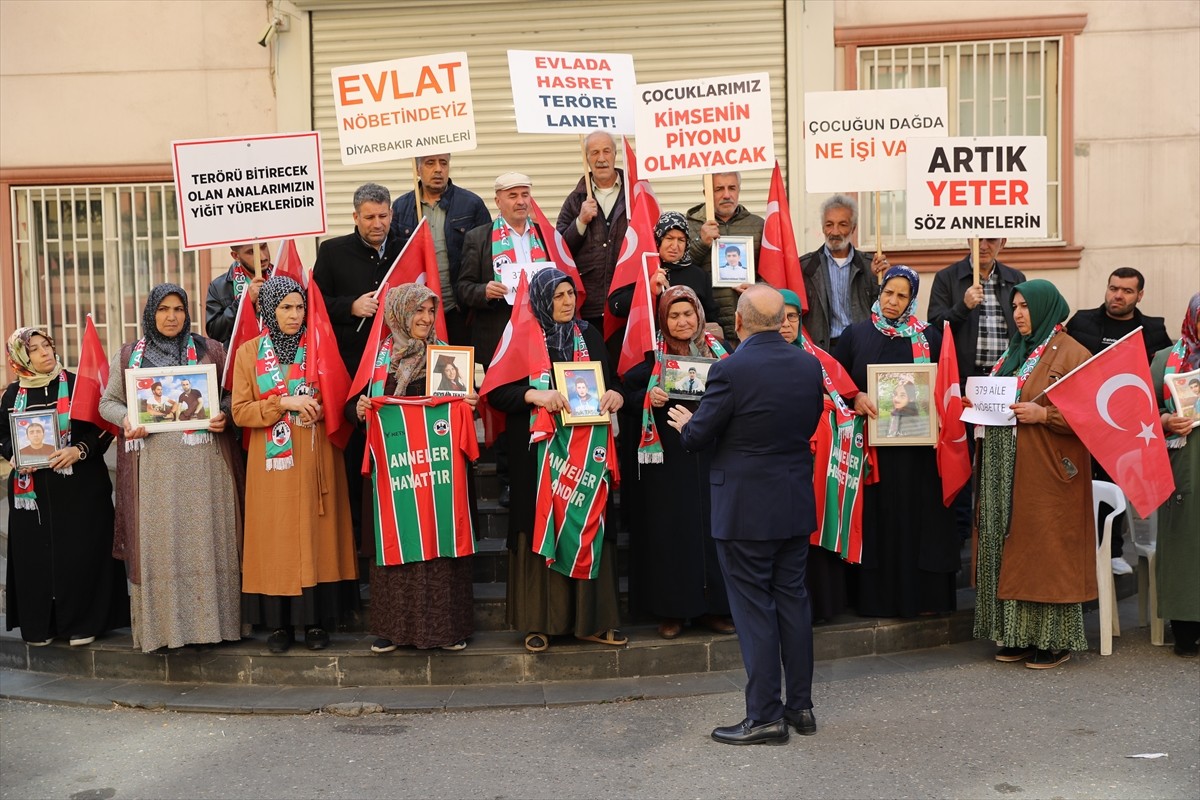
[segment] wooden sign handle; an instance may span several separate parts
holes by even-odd
[[[415,206],[415,217],[417,224],[421,221],[423,214],[422,206],[423,200],[420,182],[420,177],[417,159],[413,159],[412,166]]]
[[[712,174],[704,174],[704,181],[705,207],[705,219],[708,221],[715,221],[714,187]]]
[[[584,170],[584,180],[587,200],[593,200],[593,193],[590,166],[587,159],[586,136],[581,134],[580,141],[581,154]]]
[[[883,255],[882,240],[882,228],[880,212],[880,191],[874,192],[874,215],[876,239],[876,249],[877,255]],[[880,285],[883,283],[884,273],[879,273],[878,278]]]
[[[973,281],[973,285],[980,285],[979,247],[979,237],[972,237],[970,241]]]

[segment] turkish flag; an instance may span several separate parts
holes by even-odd
[[[569,276],[574,282],[576,293],[576,307],[581,308],[587,295],[573,257],[561,233],[550,224],[535,200],[531,199],[531,205],[534,219],[543,235],[550,260],[555,263],[556,267]]]
[[[319,387],[327,435],[338,448],[344,449],[353,430],[341,411],[349,395],[350,377],[341,358],[321,290],[315,281],[310,281],[307,288],[307,357],[310,368],[308,374]]]
[[[630,369],[642,363],[647,352],[653,351],[655,347],[654,312],[654,302],[649,284],[649,278],[644,269],[638,272],[617,369],[618,375],[622,376]]]
[[[153,385],[154,381],[150,378],[141,378],[136,380],[136,385],[139,390],[146,389],[150,389]]]
[[[265,328],[260,324],[254,304],[249,301],[249,291],[242,294],[238,301],[238,309],[230,342],[226,357],[224,371],[222,378],[222,387],[228,391],[232,391],[234,371],[234,365],[238,351],[241,345],[265,333]]]
[[[1167,499],[1175,488],[1146,356],[1142,333],[1139,327],[1047,388],[1046,395],[1060,411],[1072,429],[1123,492],[1140,516],[1147,517]]]
[[[98,408],[100,398],[107,384],[109,376],[109,364],[104,352],[103,347],[90,314],[88,314],[82,341],[81,352],[70,410],[69,419],[90,422],[105,431],[114,435],[119,433],[120,429],[100,416]]]
[[[289,238],[282,241],[279,246],[272,276],[286,276],[291,278],[302,286],[307,286],[308,280],[308,275],[302,263],[297,249],[293,240]]]
[[[949,507],[960,490],[967,484],[971,477],[971,466],[967,440],[966,426],[961,419],[963,409],[959,374],[954,339],[947,320],[944,327],[935,388],[940,427],[936,449],[937,466],[942,481],[943,505]]]
[[[513,382],[525,380],[549,370],[551,364],[542,330],[533,313],[529,298],[528,276],[523,272],[519,280],[511,316],[491,361],[479,391],[480,397],[479,407],[485,430],[485,442],[489,447],[494,441],[496,436],[505,429],[505,418],[503,414],[491,408],[487,401],[487,395],[494,388]]]
[[[777,160],[772,175],[768,198],[767,210],[759,258],[758,276],[777,289],[790,289],[798,295],[802,305],[802,311],[807,311],[808,305],[786,190]]]
[[[610,291],[639,282],[639,274],[646,274],[648,265],[643,263],[643,253],[656,254],[657,250],[654,240],[654,229],[660,215],[656,199],[646,180],[626,186],[627,210],[629,221],[610,287]],[[606,304],[604,316],[604,336],[606,340],[618,331],[625,321],[613,315]],[[626,165],[636,162],[632,149],[626,140]]]

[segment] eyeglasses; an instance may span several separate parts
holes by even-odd
[[[798,322],[801,316],[797,313],[785,313],[785,320],[789,322]]]

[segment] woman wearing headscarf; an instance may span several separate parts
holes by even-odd
[[[267,648],[276,653],[285,652],[293,640],[293,626],[303,625],[307,649],[320,651],[329,645],[328,629],[336,629],[347,601],[357,596],[357,571],[346,480],[341,454],[326,435],[325,409],[308,333],[304,288],[287,276],[273,276],[261,285],[257,305],[267,333],[241,345],[235,363],[232,409],[233,421],[250,436],[246,486],[246,510],[242,577],[243,621],[268,628]]]
[[[857,611],[864,616],[906,617],[954,611],[956,604],[955,574],[961,566],[960,541],[954,528],[952,511],[943,506],[934,447],[927,445],[876,447],[879,481],[864,488],[862,561],[857,570]],[[868,364],[916,364],[936,362],[940,354],[941,334],[915,315],[919,282],[918,274],[904,265],[889,267],[869,319],[853,324],[841,335],[833,356],[846,368],[859,391],[853,398],[857,412],[875,418],[879,411],[866,392]]]
[[[11,439],[10,413],[43,410],[55,414],[59,438],[46,437],[53,450],[48,468],[14,471],[8,481],[7,629],[20,628],[23,640],[34,646],[48,645],[55,637],[65,637],[73,647],[89,644],[102,632],[129,624],[123,565],[112,557],[113,520],[112,487],[103,457],[114,437],[88,422],[70,418],[77,375],[65,370],[56,352],[54,342],[46,329],[24,326],[13,333],[7,344],[9,365],[19,379],[7,387],[0,402],[0,459],[12,459],[18,444]]]
[[[604,534],[605,509],[599,506],[586,522],[599,524],[587,530],[572,528],[566,532],[581,539],[593,531],[600,539],[599,563],[592,562],[591,577],[571,577],[560,571],[569,568],[559,560],[549,565],[547,557],[533,551],[538,504],[540,456],[546,445],[528,443],[536,422],[540,433],[574,442],[574,437],[600,437],[607,433],[607,443],[588,449],[598,464],[611,460],[611,433],[602,426],[580,425],[565,429],[557,416],[568,406],[566,396],[553,386],[551,376],[538,376],[500,386],[490,391],[487,402],[505,415],[512,490],[507,544],[510,552],[507,586],[507,615],[510,626],[525,633],[525,648],[533,653],[547,650],[551,635],[573,635],[578,639],[622,647],[628,641],[617,629],[619,614],[615,536]],[[534,274],[529,283],[529,304],[544,337],[550,361],[557,363],[595,361],[601,364],[607,389],[600,399],[601,413],[619,411],[624,398],[614,379],[601,333],[576,317],[575,288],[571,278],[555,268],[545,268]],[[603,481],[609,480],[606,467]]]
[[[1185,416],[1165,386],[1166,376],[1200,370],[1200,292],[1191,297],[1182,325],[1181,337],[1172,348],[1165,348],[1156,354],[1151,368],[1159,403],[1175,485],[1173,494],[1158,510],[1158,531],[1156,543],[1156,577],[1159,617],[1170,621],[1174,642],[1174,653],[1182,657],[1196,657],[1200,651],[1200,511],[1200,445],[1191,436],[1199,436],[1192,427],[1196,417]]]
[[[220,377],[227,355],[219,342],[192,333],[186,292],[175,284],[161,284],[150,290],[142,318],[143,337],[124,345],[111,362],[109,382],[100,401],[100,415],[123,429],[118,438],[117,491],[114,555],[124,559],[131,586],[130,597],[134,646],[146,651],[241,639],[239,547],[240,543],[242,467],[240,448],[226,417],[227,399],[217,409],[215,401],[208,430],[148,433],[144,427],[129,424],[125,376],[126,369],[214,364]]]
[[[662,384],[663,366],[674,356],[715,359],[726,356],[726,346],[705,329],[705,313],[694,291],[686,285],[674,285],[662,292],[657,305],[658,330],[656,352],[624,375],[628,406],[643,409],[639,425],[628,428],[629,433],[642,430],[637,458],[625,463],[623,490],[635,481],[645,501],[631,519],[631,599],[638,609],[659,619],[658,634],[665,639],[678,638],[686,621],[691,619],[718,633],[734,633],[726,591],[710,529],[708,455],[688,453],[680,443],[678,432],[668,424],[668,408],[680,404],[694,411],[699,403],[670,399]]]
[[[370,632],[377,637],[371,648],[374,653],[387,653],[403,645],[424,649],[463,650],[474,631],[472,559],[465,556],[436,558],[393,566],[380,566],[373,553],[370,569]],[[426,347],[438,344],[435,327],[438,297],[422,284],[409,283],[388,290],[381,311],[391,336],[381,349],[388,347],[386,376],[372,382],[367,394],[346,402],[346,416],[362,426],[370,404],[369,395],[426,396]],[[363,530],[373,530],[372,512],[364,510]],[[474,409],[477,399],[472,389],[465,400]],[[364,482],[364,495],[371,496],[371,482]],[[364,536],[364,540],[374,546],[374,536]]]
[[[660,269],[656,276],[657,280],[656,293],[669,286],[685,286],[690,288],[696,296],[706,319],[713,320],[717,319],[718,308],[712,296],[712,284],[710,271],[695,264],[688,250],[691,243],[686,217],[678,212],[671,211],[662,213],[654,229],[654,237],[660,260]],[[608,301],[611,312],[618,317],[627,318],[630,310],[634,289],[634,283],[612,289]]]
[[[1095,568],[1096,546],[1088,452],[1043,390],[1088,359],[1091,353],[1065,332],[1063,324],[1070,308],[1053,283],[1034,279],[1014,286],[1012,298],[1016,331],[991,375],[1016,378],[1017,402],[1011,405],[1016,426],[984,426],[978,467],[975,637],[995,640],[1000,647],[994,658],[1006,662],[1025,661],[1028,668],[1053,669],[1070,658],[1070,650],[1087,650],[1081,603],[1098,597]]]

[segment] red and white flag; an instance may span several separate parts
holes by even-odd
[[[654,303],[647,273],[643,270],[638,273],[621,351],[617,371],[619,376],[624,376],[626,371],[643,363],[646,353],[654,350],[656,343],[654,324]]]
[[[1167,499],[1175,488],[1148,365],[1141,326],[1046,388],[1046,395],[1060,411],[1072,429],[1123,492],[1140,516],[1146,517]]]
[[[232,391],[236,356],[241,345],[263,334],[265,329],[260,322],[254,305],[249,299],[249,292],[245,291],[238,300],[238,307],[230,342],[226,355],[224,371],[222,378],[222,386],[225,390]]]
[[[289,277],[304,287],[308,285],[308,275],[302,263],[296,246],[293,239],[283,239],[279,246],[274,268],[272,275],[276,276],[281,275]]]
[[[808,305],[786,190],[777,161],[773,169],[768,198],[767,211],[759,256],[758,273],[763,280],[775,288],[793,290],[798,296],[802,305],[802,311],[807,311]]]
[[[116,436],[120,429],[100,416],[98,408],[100,398],[107,384],[109,376],[109,363],[90,314],[88,313],[82,342],[80,357],[70,409],[70,419],[89,422]]]
[[[309,375],[314,377],[320,392],[319,397],[323,408],[326,432],[330,440],[340,449],[344,449],[352,433],[352,427],[341,412],[349,395],[350,377],[341,357],[321,290],[315,281],[310,281],[307,288],[307,317],[308,357],[312,368]]]
[[[956,496],[971,478],[971,466],[965,424],[961,419],[963,409],[959,374],[955,345],[949,322],[945,321],[938,365],[935,392],[939,418],[941,423],[936,450],[937,467],[942,481],[943,505],[950,507]]]
[[[656,198],[647,181],[629,182],[634,170],[629,170],[629,165],[636,165],[636,158],[627,139],[625,143],[626,182],[626,205],[628,217],[628,224],[610,287],[611,290],[638,283],[639,273],[645,274],[647,269],[642,257],[645,253],[656,254],[657,250],[654,240],[654,229],[660,215]],[[606,341],[621,328],[626,321],[611,314],[606,302],[604,316],[604,337]]]
[[[549,222],[535,200],[531,199],[531,206],[533,213],[533,218],[542,233],[548,256],[557,268],[569,276],[574,282],[576,293],[576,307],[581,308],[587,295],[573,257],[561,233],[553,226]]]
[[[527,275],[522,272],[517,289],[511,316],[491,361],[480,389],[480,395],[485,397],[493,388],[513,382],[527,379],[550,369],[550,361],[543,332],[534,315],[530,301]]]

